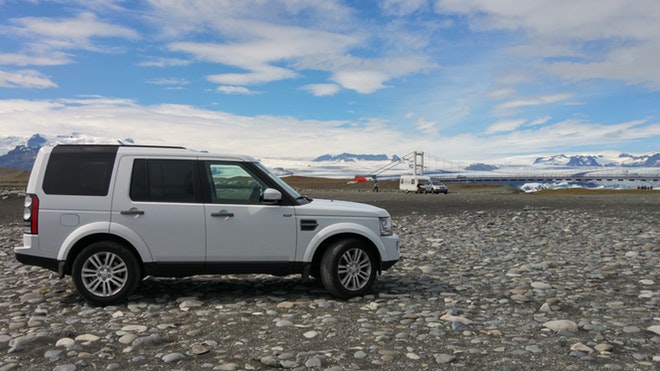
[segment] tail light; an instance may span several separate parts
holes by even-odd
[[[38,234],[38,220],[39,200],[37,196],[33,194],[26,194],[24,204],[24,212],[23,216],[24,222],[24,233],[29,234]]]

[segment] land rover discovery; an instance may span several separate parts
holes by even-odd
[[[21,263],[43,267],[58,272],[61,278],[69,274],[78,293],[91,304],[104,306],[126,301],[146,276],[178,277],[203,274],[266,273],[276,275],[300,274],[303,279],[309,276],[318,277],[329,293],[342,299],[365,294],[371,289],[378,274],[394,265],[399,259],[399,239],[392,231],[392,219],[386,210],[365,204],[309,198],[300,194],[250,156],[217,155],[175,147],[108,145],[58,145],[40,149],[31,173],[25,199],[23,246],[15,247],[15,256]]]

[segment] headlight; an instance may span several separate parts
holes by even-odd
[[[393,235],[392,228],[392,221],[391,217],[381,217],[379,218],[380,230],[380,234],[383,236]]]

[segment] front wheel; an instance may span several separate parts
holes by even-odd
[[[108,240],[94,243],[83,249],[73,262],[72,271],[72,277],[75,288],[83,298],[91,304],[103,306],[121,303],[127,299],[138,286],[141,276],[139,264],[133,253],[123,245]]]
[[[321,280],[325,288],[333,295],[340,298],[349,298],[365,294],[372,286],[375,280],[377,268],[375,259],[371,249],[364,247],[365,243],[357,239],[346,239],[334,243],[324,254],[321,261],[320,272]]]

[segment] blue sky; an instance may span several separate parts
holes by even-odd
[[[76,133],[116,139],[131,138],[141,144],[172,144],[219,152],[246,153],[259,157],[312,158],[330,152],[404,154],[418,150],[451,160],[480,160],[532,154],[619,152],[640,153],[660,151],[660,2],[653,0],[509,0],[363,1],[163,0],[0,0],[0,136],[54,135]]]

